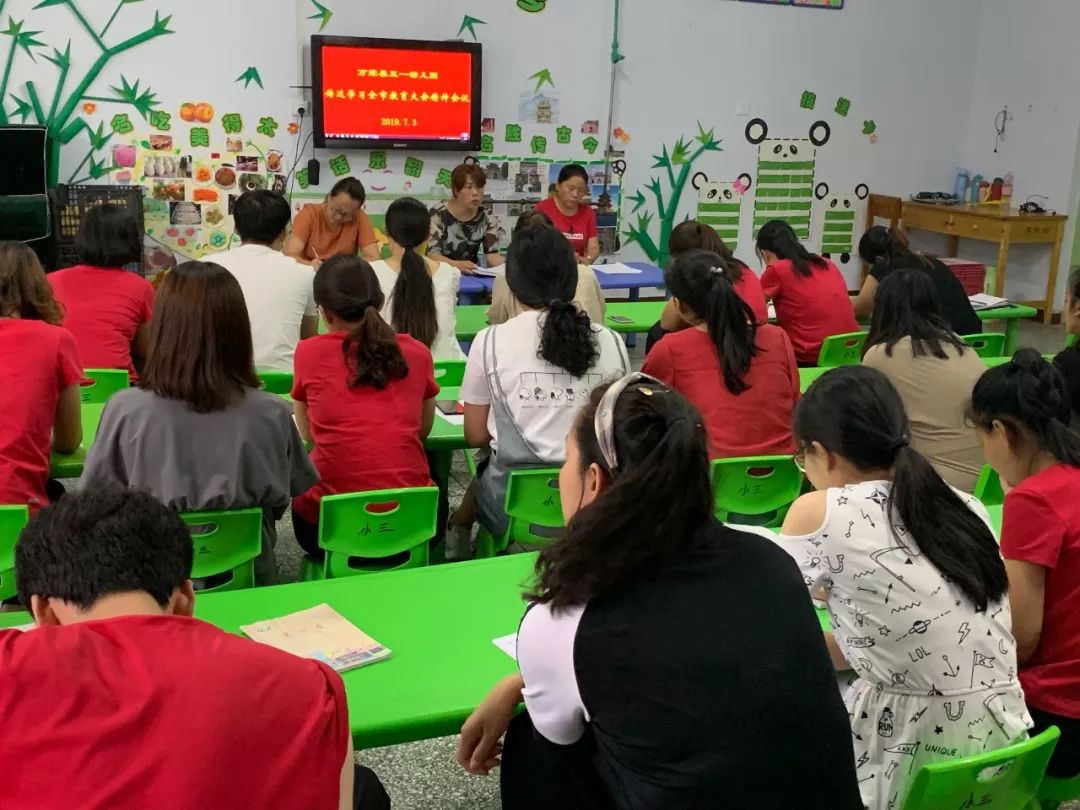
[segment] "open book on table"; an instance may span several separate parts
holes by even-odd
[[[299,656],[321,661],[340,673],[383,660],[391,655],[391,651],[368,636],[325,603],[309,609],[243,626],[239,629],[254,640]]]

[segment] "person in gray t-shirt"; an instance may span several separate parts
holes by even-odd
[[[259,584],[277,582],[274,521],[282,516],[292,497],[307,491],[319,478],[294,425],[288,403],[278,397],[258,390],[259,381],[254,371],[250,327],[241,289],[231,274],[213,263],[189,262],[170,272],[159,288],[153,316],[150,355],[138,388],[117,393],[107,403],[85,466],[83,484],[115,483],[148,491],[173,508],[183,512],[261,507],[263,511],[263,551],[255,565]]]

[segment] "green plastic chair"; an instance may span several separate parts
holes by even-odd
[[[981,333],[977,334],[962,336],[961,339],[975,350],[976,354],[982,358],[1005,356],[1005,333]]]
[[[1040,785],[1037,796],[1041,810],[1056,810],[1061,803],[1080,799],[1080,775],[1065,779],[1051,777],[1046,775]]]
[[[1065,343],[1065,348],[1069,348],[1075,346],[1080,339],[1080,335],[1071,334],[1067,336]]]
[[[860,364],[868,333],[862,331],[831,336],[824,340],[819,355],[818,366],[828,368]]]
[[[777,455],[713,460],[711,471],[715,515],[720,521],[776,528],[780,527],[791,505],[802,494],[805,476],[795,463],[793,456]]]
[[[980,808],[984,810],[1023,810],[1032,806],[1047,764],[1060,736],[1058,727],[1051,727],[1038,736],[992,752],[945,762],[923,765],[916,774],[903,805],[903,810],[942,810],[946,808]]]
[[[23,505],[11,505],[9,506],[0,506],[0,601],[12,598],[16,595],[16,591],[14,564],[14,551],[17,540],[23,528],[28,521],[28,507]]]
[[[257,370],[257,375],[261,382],[261,388],[267,392],[279,395],[290,394],[293,386],[294,375],[290,373],[273,370]]]
[[[196,588],[201,593],[236,590],[255,586],[254,561],[262,551],[262,510],[258,508],[238,510],[181,513],[180,517],[188,526],[194,545],[192,579],[205,581],[206,585]]]
[[[559,468],[517,469],[511,472],[505,499],[505,512],[509,519],[508,528],[501,538],[495,538],[487,531],[481,531],[477,539],[477,557],[491,557],[506,550],[511,544],[516,543],[532,547],[547,545],[557,539],[564,527],[564,521],[559,490]]]
[[[104,404],[112,395],[129,387],[129,378],[127,370],[104,369],[84,369],[84,380],[80,388],[81,402],[89,404]]]
[[[435,379],[441,388],[445,388],[449,387],[453,388],[461,386],[464,378],[466,362],[465,360],[445,360],[434,362],[434,371]]]
[[[1000,506],[1004,504],[1005,494],[1000,479],[996,471],[990,465],[985,465],[982,470],[975,486],[974,497],[986,506]]]
[[[438,487],[423,487],[323,496],[320,507],[319,546],[326,552],[322,563],[307,557],[302,561],[300,581],[336,578],[385,571],[427,566],[429,562],[429,541],[436,535],[439,492]]]

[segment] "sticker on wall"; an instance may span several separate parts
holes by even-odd
[[[568,144],[571,142],[572,134],[572,129],[567,126],[559,126],[556,131],[556,139],[558,144]]]
[[[330,169],[336,177],[345,177],[351,174],[351,167],[347,156],[343,155],[337,155],[329,160],[328,164]]]
[[[736,181],[709,182],[707,177],[702,171],[693,176],[691,183],[698,191],[698,199],[696,215],[698,222],[713,228],[731,251],[737,251],[743,196],[749,185],[750,180],[748,174]]]
[[[210,144],[210,138],[209,129],[205,127],[194,127],[190,129],[189,138],[190,146],[194,148],[209,148]]]
[[[613,140],[618,140],[621,144],[626,145],[630,143],[631,139],[630,133],[620,127],[613,128],[612,134]]]
[[[368,168],[374,170],[380,170],[388,168],[387,161],[387,156],[385,151],[373,151],[369,153],[369,159]]]
[[[309,0],[316,9],[316,14],[310,15],[307,19],[320,21],[319,31],[322,32],[328,25],[333,15],[333,11],[316,0]]]
[[[849,99],[841,97],[836,101],[835,112],[842,117],[847,117],[850,111],[852,102]]]
[[[475,29],[475,25],[484,25],[487,23],[483,20],[467,14],[463,18],[462,22],[457,33],[459,37],[466,31],[471,35],[474,41],[478,41]]]
[[[256,83],[260,89],[264,89],[261,77],[258,70],[255,66],[249,66],[235,81],[235,83],[243,82],[246,90],[252,82]]]
[[[483,134],[481,137],[480,151],[487,154],[490,154],[494,152],[494,137],[489,134]]]
[[[668,258],[668,244],[685,186],[691,177],[693,164],[706,152],[721,151],[720,143],[715,137],[713,128],[707,131],[698,123],[699,133],[690,143],[681,138],[677,141],[675,150],[684,152],[684,160],[679,164],[677,175],[666,146],[652,168],[664,170],[669,190],[665,200],[661,178],[653,176],[646,188],[655,203],[655,211],[648,211],[638,214],[636,220],[624,233],[632,241],[636,242],[654,264],[664,266]],[[644,206],[644,194],[641,190],[634,197],[636,210]],[[654,218],[659,226],[658,237],[654,239],[651,230]],[[696,144],[692,152],[688,149]],[[678,148],[681,143],[684,149]]]
[[[594,135],[599,134],[600,128],[599,120],[591,119],[583,122],[581,126],[580,133],[584,135]]]
[[[543,68],[527,78],[531,81],[535,79],[537,83],[535,89],[537,94],[546,82],[554,89],[555,85],[550,70],[547,68]]]
[[[233,135],[241,133],[243,129],[243,123],[242,116],[238,113],[227,113],[221,117],[221,122],[223,130],[226,134]]]
[[[404,169],[404,174],[409,177],[415,178],[419,178],[423,171],[424,161],[415,157],[408,157],[405,162]]]
[[[451,170],[444,167],[439,169],[438,173],[435,180],[436,184],[444,187],[450,190],[452,182]]]
[[[838,257],[841,263],[847,264],[854,250],[854,242],[857,219],[856,212],[859,200],[865,199],[869,192],[868,186],[861,184],[857,186],[854,194],[844,195],[830,195],[827,184],[821,182],[815,190],[815,197],[823,201],[822,213],[822,233],[819,253],[827,257]]]
[[[496,122],[495,118],[488,117],[481,120],[481,133],[486,133],[490,134],[495,132],[496,128]]]
[[[522,130],[520,124],[507,124],[505,128],[505,135],[504,140],[508,143],[520,143],[522,138]]]
[[[309,188],[310,184],[309,174],[307,168],[299,169],[295,174],[295,179],[300,188],[305,190]]]
[[[559,123],[559,101],[558,94],[551,91],[544,93],[525,91],[519,96],[518,115],[518,120],[523,123],[548,124],[554,124]]]
[[[530,145],[532,154],[537,155],[546,154],[547,144],[547,138],[543,136],[537,135],[532,137]]]
[[[152,127],[160,131],[169,131],[171,128],[171,114],[161,109],[151,111],[148,121]]]
[[[517,7],[522,10],[531,13],[537,13],[541,12],[546,8],[547,0],[517,0]]]
[[[595,137],[591,135],[582,140],[582,146],[590,155],[594,154],[599,146],[599,142]]]
[[[808,139],[768,139],[768,126],[763,119],[755,118],[748,123],[745,132],[747,140],[758,147],[753,233],[756,234],[765,223],[777,219],[788,222],[801,240],[809,239],[816,158],[816,147],[826,145],[831,135],[831,130],[825,122],[819,121],[811,126]]]

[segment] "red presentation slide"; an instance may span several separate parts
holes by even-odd
[[[464,52],[325,46],[322,51],[324,128],[327,138],[357,138],[469,140],[472,109],[472,55]]]

